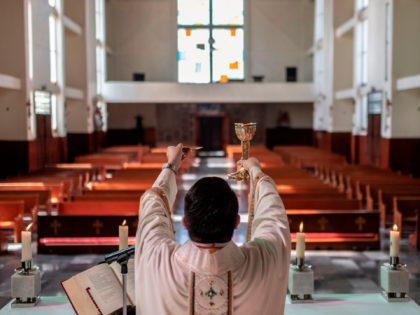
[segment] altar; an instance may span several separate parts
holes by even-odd
[[[343,314],[350,315],[371,314],[392,315],[396,314],[403,315],[420,315],[420,306],[416,304],[413,300],[401,303],[389,303],[379,294],[314,294],[314,303],[291,304],[287,296],[285,314],[288,315],[332,315]],[[10,302],[0,310],[0,315],[25,315],[34,314],[51,315],[55,314],[66,315],[73,315],[75,314],[67,298],[63,296],[57,297],[42,297],[40,302],[36,308],[16,308],[12,310]]]

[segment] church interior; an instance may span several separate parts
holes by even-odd
[[[351,314],[395,314],[420,314],[420,0],[0,0],[0,314],[31,314],[43,303],[52,308],[51,314],[73,314],[61,282],[99,263],[106,254],[135,244],[140,198],[152,185],[167,161],[166,147],[180,143],[191,148],[177,175],[178,194],[172,215],[177,241],[182,244],[188,240],[188,233],[181,224],[186,191],[199,179],[206,176],[228,177],[250,144],[249,154],[260,161],[262,170],[274,180],[287,212],[292,240],[291,265],[296,264],[300,251],[294,250],[304,234],[304,257],[313,275],[310,303],[286,303],[286,314],[327,314],[327,310],[339,304]],[[10,308],[14,296],[13,276],[27,261],[40,269],[40,302],[31,308]],[[238,197],[241,222],[232,239],[239,245],[247,241],[249,181],[227,180]],[[255,129],[248,139],[241,139],[241,123],[252,123]]]

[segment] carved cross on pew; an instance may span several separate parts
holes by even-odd
[[[95,233],[98,235],[100,235],[101,229],[103,228],[103,224],[100,220],[96,219],[98,220],[95,220],[92,226],[95,228]]]
[[[355,221],[355,223],[358,227],[359,231],[362,231],[363,229],[364,224],[366,224],[366,220],[361,216],[359,216]]]
[[[58,233],[58,231],[61,227],[61,223],[59,221],[55,220],[53,220],[53,221],[50,225],[50,226],[53,230],[54,235],[57,235]]]
[[[318,221],[319,227],[320,225],[320,230],[323,231],[325,231],[326,226],[328,222],[329,221],[325,218],[327,217],[322,216]]]

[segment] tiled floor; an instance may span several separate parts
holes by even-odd
[[[313,267],[315,274],[315,289],[317,293],[370,293],[381,292],[378,284],[379,266],[388,259],[387,252],[388,245],[386,241],[382,245],[383,251],[356,252],[352,251],[310,251],[306,252],[308,261]],[[80,255],[76,256],[40,255],[35,257],[35,262],[42,271],[42,295],[64,295],[59,282],[79,272],[88,268],[102,259],[101,255]],[[183,175],[183,183],[179,190],[178,198],[175,207],[175,223],[177,240],[182,243],[189,237],[182,227],[180,221],[183,211],[183,198],[187,189],[199,178],[205,176],[218,176],[225,177],[230,166],[224,158],[210,158],[197,161],[191,173]],[[406,263],[410,272],[410,296],[420,305],[420,252],[410,249],[406,243],[402,241],[402,262]],[[14,269],[18,266],[20,258],[20,251],[18,250],[7,255],[0,256],[0,296],[10,296],[10,277]],[[241,212],[245,213],[247,208],[246,199],[246,193],[243,186],[234,184],[233,188],[237,191],[240,202]],[[234,239],[236,243],[243,243],[245,236],[246,224],[242,223],[239,229],[235,232]],[[388,239],[384,231],[384,240]]]

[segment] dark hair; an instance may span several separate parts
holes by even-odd
[[[236,196],[226,181],[217,177],[205,177],[196,182],[187,193],[185,197],[185,214],[187,226],[190,238],[194,241],[202,243],[219,243],[231,241],[236,224],[236,220],[238,213],[238,201]]]

